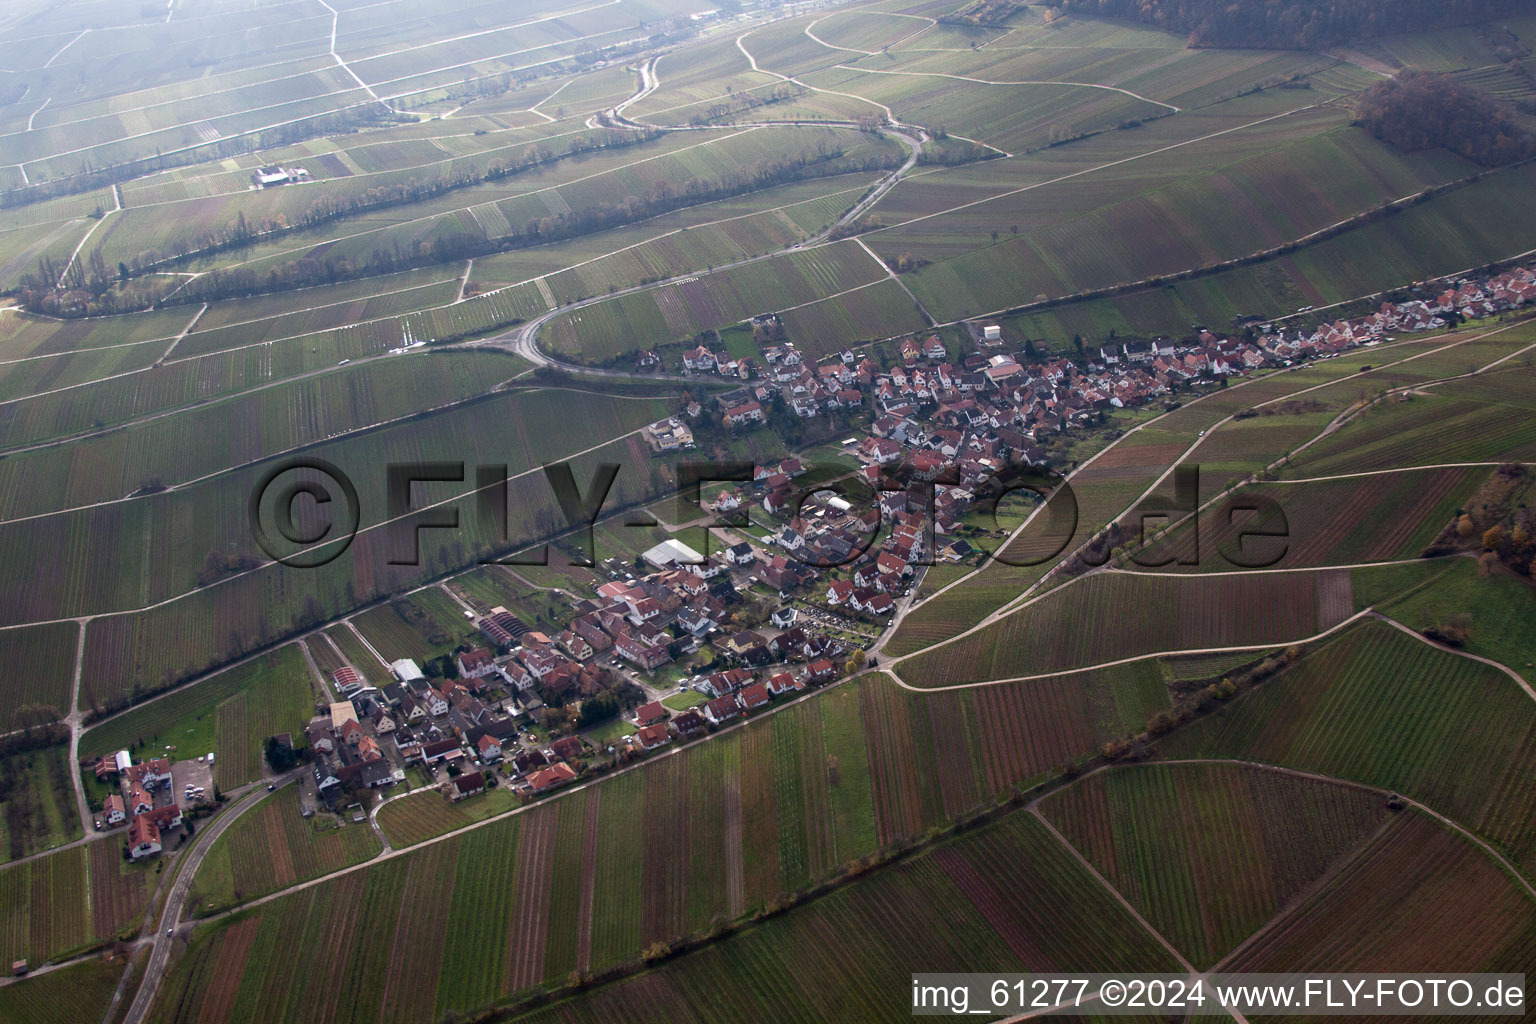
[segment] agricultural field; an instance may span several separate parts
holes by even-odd
[[[6,860],[15,860],[45,851],[81,837],[81,825],[73,802],[67,748],[60,746],[51,746],[9,755],[0,764],[4,782],[0,787],[0,835],[5,840],[0,849]]]
[[[1228,757],[1270,763],[1397,791],[1481,834],[1527,872],[1536,861],[1536,819],[1529,804],[1536,765],[1536,708],[1528,694],[1499,669],[1435,647],[1386,623],[1368,622],[1351,628],[1254,692],[1159,742],[1165,757]]]
[[[324,631],[322,635],[327,638],[344,660],[367,678],[382,678],[387,668],[387,663],[383,663],[366,647],[353,630],[345,625],[340,625]]]
[[[791,253],[604,302],[567,315],[551,323],[549,336],[552,349],[591,362],[602,362],[630,348],[679,341],[703,330],[727,327],[754,316],[811,305],[822,295],[835,295],[875,284],[886,277],[886,269],[852,240],[810,251]],[[817,336],[802,325],[793,335],[811,342]]]
[[[1497,370],[1447,387],[1442,386],[1417,394],[1409,401],[1390,401],[1378,404],[1340,431],[1308,450],[1291,465],[1294,471],[1305,476],[1323,476],[1417,465],[1428,466],[1460,462],[1530,461],[1536,454],[1536,436],[1531,435],[1530,418],[1517,411],[1536,394],[1536,381],[1524,366]]]
[[[1418,811],[1408,811],[1375,835],[1326,884],[1284,912],[1230,962],[1232,971],[1304,971],[1321,969],[1355,971],[1476,970],[1525,971],[1536,961],[1536,911],[1527,887],[1521,886],[1472,841]]]
[[[445,833],[450,832],[509,810],[516,805],[514,796],[504,788],[488,790],[484,796],[459,804],[451,803],[437,791],[429,789],[413,793],[409,799],[393,799],[381,807],[376,819],[394,847],[408,846]]]
[[[1032,815],[1017,813],[996,824],[946,843],[925,854],[864,877],[815,902],[798,907],[641,974],[513,1018],[528,1022],[641,1020],[641,1004],[678,1021],[751,1021],[781,1014],[811,1020],[829,1012],[839,1019],[889,1020],[910,1011],[910,973],[920,970],[1050,971],[1070,962],[1146,971],[1172,968],[1171,958]]]
[[[1037,676],[1153,655],[1210,648],[1275,646],[1303,640],[1333,628],[1355,613],[1351,575],[1343,569],[1310,573],[1254,573],[1197,578],[1112,572],[1092,575],[1052,591],[980,630],[900,662],[896,671],[910,684],[933,688],[979,681]]]
[[[0,869],[0,952],[10,963],[23,958],[33,965],[79,953],[99,939],[112,938],[97,931],[87,896],[88,886],[81,884],[89,869],[95,877],[94,865],[88,869],[87,849],[76,847]],[[111,843],[96,843],[114,852]]]
[[[88,961],[23,982],[0,987],[0,1021],[4,1024],[72,1024],[81,1020],[102,1018],[123,975],[126,962],[101,958]]]
[[[343,823],[338,816],[319,814],[309,820],[301,816],[298,787],[286,787],[269,796],[220,835],[209,850],[190,897],[194,916],[207,916],[268,893],[372,858],[382,847],[368,825]]]
[[[22,727],[34,717],[58,718],[67,713],[71,700],[73,650],[78,640],[79,628],[71,622],[0,631],[0,664],[31,666],[27,672],[14,674],[0,692],[0,711],[7,726],[4,731]]]
[[[1047,970],[1090,959],[1108,969],[1170,970],[1170,958],[1036,819],[1017,813],[995,825],[948,843],[932,853],[866,877],[830,895],[683,957],[647,976],[647,1005],[666,1005],[668,1019],[720,1019],[700,1016],[714,986],[731,982],[742,1021],[761,1011],[833,997],[841,1013],[878,1020],[903,1000],[906,982],[834,988],[845,970],[897,973],[909,969],[915,947],[941,970],[972,966],[1001,970]],[[354,906],[345,926],[329,934],[351,971],[384,978],[404,954],[406,936],[446,927],[447,946],[435,955],[410,957],[423,1004],[435,989],[437,1012],[484,1001],[462,985],[495,973],[497,957],[487,944],[506,945],[507,913],[517,915],[517,904],[482,897],[473,924],[459,922],[457,897],[444,921],[417,904],[404,875],[457,875],[457,888],[483,874],[479,867],[498,852],[481,839],[484,829],[474,833],[477,849],[437,845],[403,865],[395,862],[232,918],[201,938],[181,963],[158,1010],[164,1020],[185,1019],[187,992],[206,990],[209,973],[270,948],[282,928],[338,907]],[[512,874],[531,882],[551,868],[546,858],[565,831],[566,817],[549,814],[543,821],[530,816]],[[294,1019],[301,1011],[281,994],[304,983],[283,973],[260,979],[248,974],[234,1003],[210,1020],[239,1019],[241,1006],[260,998],[275,1019]],[[553,1013],[579,1012],[578,1020],[632,1019],[618,1008],[634,1004],[628,981],[597,991],[592,1002],[556,1007]],[[527,924],[545,925],[543,917],[512,916],[510,948],[525,948]],[[506,990],[520,991],[519,958],[502,975]],[[393,998],[378,987],[364,987],[368,1006]],[[1092,922],[1116,921],[1109,943]],[[319,929],[300,929],[300,941],[321,940]],[[546,971],[556,971],[553,946],[545,952]],[[1026,874],[1008,868],[1021,861],[1036,865]],[[547,919],[558,930],[563,921],[556,912]],[[563,889],[557,869],[553,892]]]
[[[1391,814],[1381,793],[1241,765],[1191,763],[1113,768],[1084,778],[1041,803],[1041,813],[1164,935],[1200,969],[1211,967],[1373,834]]]
[[[1127,567],[1139,571],[1207,573],[1238,570],[1254,566],[1280,570],[1418,559],[1492,471],[1487,466],[1456,466],[1443,468],[1397,471],[1313,482],[1303,479],[1245,487],[1201,513],[1198,526],[1176,529],[1166,538],[1152,543]],[[1267,540],[1262,533],[1281,535]]]
[[[1463,645],[1466,652],[1496,660],[1536,685],[1536,672],[1531,671],[1536,658],[1536,641],[1528,627],[1529,583],[1509,572],[1486,573],[1469,558],[1457,558],[1445,573],[1436,576],[1432,586],[1418,588],[1380,606],[1383,613],[1414,629],[1425,630],[1465,617],[1467,632]]]

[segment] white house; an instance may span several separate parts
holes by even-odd
[[[136,860],[157,854],[162,850],[160,831],[152,818],[146,814],[138,814],[130,822],[128,837],[130,858]]]

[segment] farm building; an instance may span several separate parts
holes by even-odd
[[[699,564],[705,560],[701,554],[685,544],[674,539],[668,539],[647,550],[642,556],[646,563],[659,570],[664,570],[679,565]]]
[[[366,679],[354,668],[350,666],[342,666],[334,671],[332,677],[340,693],[345,696],[349,696],[366,685]]]
[[[426,679],[424,674],[418,665],[411,659],[400,659],[390,664],[390,670],[400,682],[408,684],[413,681]]]

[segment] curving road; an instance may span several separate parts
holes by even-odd
[[[123,1024],[140,1024],[152,1003],[165,972],[168,959],[174,943],[174,936],[167,934],[167,929],[174,930],[178,924],[197,871],[216,840],[239,817],[269,795],[265,784],[258,783],[216,817],[204,828],[195,833],[190,844],[191,848],[179,854],[170,888],[166,894],[164,908],[148,940],[151,944],[151,954],[142,981],[123,1020]],[[280,789],[296,779],[301,769],[295,769],[274,783]]]
[[[574,302],[547,312],[503,334],[464,343],[463,347],[495,347],[509,350],[537,367],[548,367],[589,376],[629,379],[692,381],[696,378],[670,374],[655,374],[596,368],[565,361],[542,350],[537,343],[538,332],[553,319],[600,303],[659,288],[701,276],[697,273],[685,272],[647,284],[635,285]],[[735,269],[777,258],[785,252],[796,252],[834,243],[829,239],[833,232],[855,222],[889,193],[916,164],[927,136],[923,129],[902,124],[887,124],[882,129],[898,138],[908,150],[908,157],[901,165],[882,178],[866,195],[831,226],[808,239],[785,249],[749,257],[716,266],[705,276]],[[739,127],[761,127],[807,124],[811,122],[765,121]],[[814,122],[819,127],[827,126],[825,122]],[[851,123],[840,127],[855,127]]]

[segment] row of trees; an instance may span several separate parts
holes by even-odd
[[[323,200],[292,225],[252,226],[239,217],[223,231],[205,237],[206,245],[165,258],[136,260],[136,267],[119,264],[116,278],[98,261],[87,265],[85,288],[57,288],[44,269],[24,277],[18,297],[28,310],[58,316],[98,315],[167,303],[197,303],[339,282],[550,243],[646,220],[669,212],[804,179],[891,168],[900,162],[895,154],[848,157],[841,148],[820,143],[797,153],[765,158],[727,171],[712,182],[691,177],[678,188],[666,180],[657,180],[646,193],[530,220],[498,237],[489,237],[477,224],[408,245],[393,239],[390,248],[377,248],[363,261],[345,257],[306,258],[285,263],[262,274],[243,268],[212,271],[184,285],[168,277],[165,284],[143,278],[132,293],[114,290],[113,282],[207,254],[317,226],[382,205],[417,201],[453,187],[517,173],[512,169],[488,170],[483,177],[458,179],[459,185],[390,186],[370,206],[361,198]]]
[[[1469,24],[1528,13],[1529,0],[1274,0],[1234,3],[1229,0],[1059,0],[1053,5],[1072,13],[1136,20],[1166,30],[1189,34],[1190,46],[1318,49],[1356,38]]]
[[[973,27],[1005,27],[1009,19],[1017,12],[1026,8],[1027,4],[1018,0],[976,0],[950,14],[940,16],[937,20],[941,23]]]

